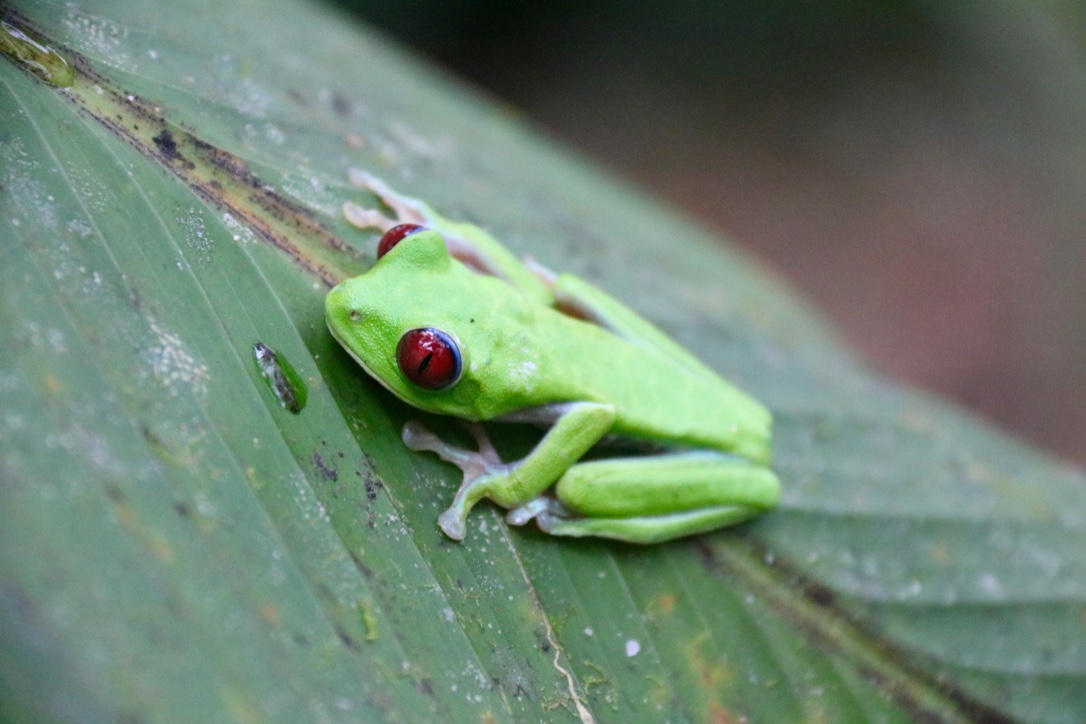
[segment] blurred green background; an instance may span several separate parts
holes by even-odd
[[[665,2],[474,0],[415,2],[373,0],[341,4],[505,102],[514,112],[744,245],[817,303],[875,367],[948,396],[1063,457],[1086,463],[1086,223],[1086,101],[1083,52],[1086,12],[1080,3],[851,1]]]

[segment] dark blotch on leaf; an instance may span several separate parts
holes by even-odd
[[[300,413],[305,406],[307,398],[307,388],[302,379],[294,369],[288,360],[263,343],[257,341],[253,348],[253,355],[258,370],[265,384],[279,402],[280,406],[294,414]]]
[[[167,160],[174,160],[180,158],[176,142],[172,134],[168,130],[164,129],[152,139],[158,149]]]

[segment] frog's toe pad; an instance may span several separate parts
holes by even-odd
[[[439,526],[446,536],[455,541],[462,541],[466,535],[466,528],[464,520],[452,511],[446,511],[439,516],[438,521]]]
[[[508,512],[505,517],[507,524],[515,526],[521,526],[526,524],[537,514],[536,511],[530,510],[525,505]]]
[[[449,446],[445,445],[440,439],[420,422],[413,420],[406,422],[402,430],[402,440],[409,449],[416,451],[430,451],[437,452],[446,450]]]
[[[567,516],[570,514],[558,500],[548,496],[541,496],[510,510],[506,515],[506,522],[511,525],[519,526],[524,525],[533,519],[545,515],[550,519]]]

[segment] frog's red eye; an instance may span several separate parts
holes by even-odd
[[[457,345],[448,334],[435,328],[421,328],[409,331],[402,336],[397,347],[397,361],[401,371],[412,384],[427,390],[441,390],[452,386],[459,380],[462,368],[461,354]]]
[[[379,242],[377,252],[377,259],[381,258],[407,236],[427,229],[419,224],[401,224],[391,228],[385,232]]]

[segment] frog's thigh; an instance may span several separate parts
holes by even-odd
[[[572,466],[559,480],[555,489],[556,496],[570,511],[586,518],[609,518],[654,517],[724,506],[750,509],[748,517],[772,508],[779,502],[780,486],[776,476],[770,469],[753,465],[742,459],[712,452],[694,452],[585,462]]]

